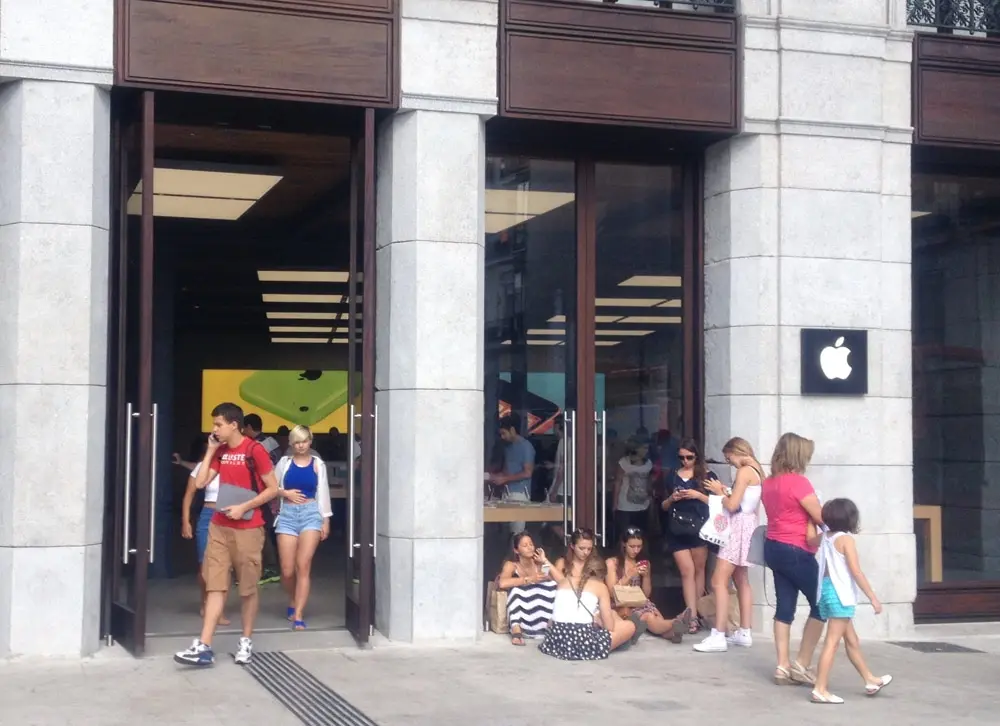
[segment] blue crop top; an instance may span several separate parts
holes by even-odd
[[[283,486],[285,490],[299,490],[304,497],[308,499],[315,499],[318,486],[318,477],[315,468],[315,464],[312,460],[308,465],[299,467],[294,461],[289,461],[289,467],[284,477]]]

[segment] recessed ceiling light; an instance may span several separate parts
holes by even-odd
[[[527,340],[527,344],[531,346],[554,346],[561,345],[562,341],[557,340],[535,339]]]
[[[272,312],[270,311],[265,314],[267,318],[273,320],[336,320],[338,317],[338,313],[318,312]]]
[[[618,322],[628,324],[680,324],[683,319],[679,316],[630,316],[622,319]]]
[[[328,334],[332,332],[332,327],[312,326],[289,326],[280,325],[268,327],[271,333],[309,333],[320,334],[324,333]]]
[[[615,346],[621,343],[621,341],[597,340],[594,345],[601,347],[606,347]]]
[[[341,271],[322,271],[318,270],[312,271],[278,270],[259,270],[257,274],[260,282],[314,282],[345,283],[349,281],[349,273]]]
[[[264,293],[262,299],[264,303],[302,303],[325,304],[339,304],[344,300],[342,295],[290,294]]]
[[[619,286],[658,287],[681,287],[682,281],[681,276],[664,276],[642,275],[637,275],[627,279],[619,284]]]
[[[284,343],[295,344],[299,343],[306,344],[327,343],[329,338],[311,338],[289,337],[271,337],[271,343]]]
[[[639,337],[648,335],[656,332],[652,330],[643,330],[617,329],[615,330],[595,330],[595,335],[602,336],[622,336]]]
[[[601,307],[654,307],[667,301],[660,298],[597,298],[595,302],[596,306]]]
[[[349,339],[345,337],[346,338],[334,338],[330,340],[330,343],[335,344],[347,344],[349,343]]]
[[[153,216],[164,218],[181,218],[232,221],[238,220],[254,204],[256,200],[230,199],[214,199],[199,197],[159,194],[155,194],[153,201]],[[128,215],[137,216],[141,214],[142,204],[141,195],[135,193],[129,200],[127,205]]]
[[[547,322],[552,323],[566,323],[566,315],[555,315],[547,320]]]
[[[664,302],[656,307],[669,308],[678,308],[682,307],[682,301],[679,299],[671,299]]]
[[[565,329],[527,329],[527,335],[546,335],[561,336],[565,335]]]

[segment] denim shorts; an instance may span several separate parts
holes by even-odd
[[[287,502],[282,503],[280,513],[275,522],[275,532],[279,535],[287,535],[296,536],[306,531],[321,531],[324,519],[319,510],[318,502],[311,501],[300,504],[291,504]]]
[[[764,544],[765,565],[772,570],[774,580],[776,605],[775,620],[789,625],[793,622],[799,593],[805,596],[810,607],[810,618],[821,621],[825,620],[821,615],[817,606],[818,582],[818,564],[815,555],[799,547],[767,539]]]
[[[216,509],[205,506],[201,510],[195,528],[195,537],[197,554],[199,565],[203,562],[208,540],[209,525],[212,517],[215,513]]]

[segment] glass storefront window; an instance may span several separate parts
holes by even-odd
[[[919,583],[1000,581],[1000,178],[915,172],[912,191],[914,487]],[[939,519],[941,536],[935,537],[929,522]]]

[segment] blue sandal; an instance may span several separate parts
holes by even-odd
[[[287,607],[286,612],[286,620],[290,621],[294,621],[295,611],[295,607]]]
[[[293,630],[298,631],[303,631],[307,628],[305,620],[295,620],[293,623]]]

